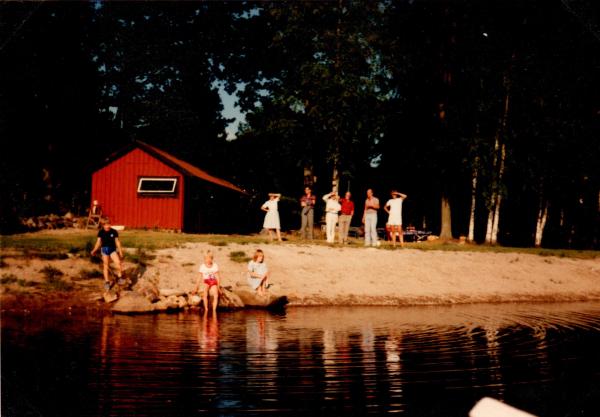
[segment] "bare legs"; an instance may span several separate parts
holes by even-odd
[[[212,309],[213,314],[216,314],[218,304],[219,292],[217,285],[213,285],[209,286],[205,285],[203,290],[202,297],[204,309],[204,313],[207,314],[209,305],[209,295],[211,299],[210,301]]]
[[[404,243],[402,227],[401,225],[391,225],[391,234],[392,244],[394,248],[396,245],[396,236],[398,235],[401,248],[402,247],[404,247]]]
[[[268,271],[263,277],[259,285],[256,290],[257,295],[262,296],[266,295],[268,286],[268,281],[269,275]]]
[[[120,258],[116,252],[111,252],[110,256],[102,255],[103,265],[103,273],[104,279],[106,283],[110,283],[112,281],[109,277],[109,268],[110,260],[112,259],[116,266],[117,272],[117,277],[120,279],[122,276],[122,268]]]
[[[273,230],[275,230],[278,242],[282,242],[281,233],[280,234],[280,229],[268,229],[269,235],[270,240],[273,241]]]

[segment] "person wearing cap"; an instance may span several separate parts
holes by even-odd
[[[364,213],[363,212],[362,222],[365,226],[365,246],[377,246],[378,241],[377,232],[377,222],[378,220],[377,211],[380,207],[379,200],[373,194],[373,190],[368,188],[367,193],[367,198],[365,202]]]
[[[391,195],[392,199],[388,200],[383,209],[389,214],[388,223],[387,223],[390,229],[392,244],[395,248],[396,245],[396,236],[399,235],[400,246],[403,247],[404,243],[402,225],[402,207],[403,201],[408,196],[395,190],[391,190]]]
[[[344,244],[348,242],[348,235],[351,222],[354,212],[354,204],[351,200],[351,192],[346,192],[344,197],[339,200],[341,207],[341,213],[339,217],[339,237],[340,243]]]
[[[277,237],[278,241],[282,241],[280,230],[280,219],[278,211],[278,201],[280,200],[281,194],[277,193],[269,193],[269,200],[267,201],[261,206],[261,210],[266,212],[263,224],[263,228],[267,229],[269,233],[270,240],[273,241],[273,235],[272,231],[275,230]]]
[[[323,199],[326,203],[326,230],[327,242],[333,244],[335,239],[335,232],[336,226],[338,219],[338,214],[341,209],[341,206],[338,201],[339,197],[335,190],[324,196],[323,195]]]

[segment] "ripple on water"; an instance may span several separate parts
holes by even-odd
[[[191,314],[182,314],[133,317],[121,316],[60,318],[27,316],[2,317],[3,404],[16,415],[26,415],[30,407],[45,415],[133,415],[144,416],[215,415],[370,414],[399,413],[418,416],[425,415],[463,416],[480,397],[488,394],[540,415],[561,416],[578,409],[579,415],[600,415],[590,397],[600,392],[600,303],[579,303],[571,304],[539,304],[481,305],[442,307],[407,307],[297,308],[276,316],[260,310],[220,314],[218,319]]]

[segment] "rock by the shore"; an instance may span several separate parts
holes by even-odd
[[[105,291],[102,295],[102,299],[103,299],[105,303],[111,303],[115,301],[119,298],[119,296],[117,292],[113,290],[108,290],[110,291]]]
[[[258,296],[255,292],[246,290],[238,290],[237,294],[243,303],[246,307],[257,308],[266,308],[270,309],[275,308],[281,308],[285,306],[288,302],[287,297],[271,293],[270,292],[263,296]]]
[[[155,310],[154,306],[144,295],[134,291],[125,291],[121,292],[119,300],[113,305],[112,311],[116,313],[129,314],[151,313]]]
[[[222,292],[219,298],[219,307],[231,309],[236,308],[244,308],[245,304],[242,300],[239,295],[228,289],[222,288]]]

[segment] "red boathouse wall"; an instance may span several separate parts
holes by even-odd
[[[121,157],[111,162],[94,173],[92,177],[92,200],[97,200],[102,207],[104,216],[108,217],[112,224],[136,228],[156,228],[182,230],[184,215],[184,175],[157,159],[140,148],[135,148]],[[178,179],[174,195],[166,196],[154,196],[140,195],[137,191],[139,177],[169,177]]]

